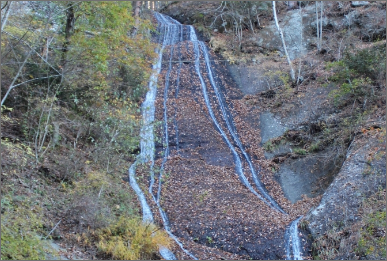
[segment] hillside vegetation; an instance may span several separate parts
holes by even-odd
[[[121,259],[150,259],[161,241],[168,245],[168,239],[160,229],[153,238],[151,235],[158,229],[153,226],[142,225],[136,201],[128,184],[127,171],[133,156],[138,152],[140,127],[139,106],[149,78],[152,61],[156,58],[153,50],[155,46],[151,41],[151,33],[155,30],[149,20],[133,17],[131,2],[9,2],[2,2],[2,16],[9,10],[8,20],[2,20],[1,45],[1,99],[1,154],[2,158],[1,189],[1,259],[46,259],[46,253],[51,247],[49,239],[60,239],[62,250],[75,245],[89,250],[79,254],[80,258],[90,259],[96,256]],[[137,23],[138,27],[135,34],[131,32]],[[131,242],[132,247],[128,248],[127,242]]]
[[[153,37],[157,35],[152,13],[143,7],[139,14],[129,1],[105,2],[66,1],[26,2],[2,1],[1,10],[1,259],[36,260],[60,258],[138,260],[160,259],[157,248],[161,245],[180,252],[160,226],[142,223],[140,205],[128,182],[128,170],[140,150],[141,105],[146,92],[153,62],[157,59]],[[277,30],[270,1],[226,1],[216,2],[170,1],[156,4],[159,12],[169,15],[183,24],[192,24],[211,51],[211,63],[221,79],[227,82],[223,90],[243,145],[261,171],[264,185],[278,196],[294,216],[304,215],[299,227],[305,253],[312,259],[385,259],[386,193],[386,27],[385,22],[386,3],[373,1],[331,2],[277,2],[276,10],[289,53],[287,57]],[[185,247],[200,257],[211,258],[220,251],[243,258],[252,257],[243,244],[249,241],[258,255],[283,247],[283,233],[277,232],[275,240],[264,242],[262,231],[271,229],[270,222],[280,222],[278,218],[263,213],[260,202],[240,184],[236,187],[230,186],[237,182],[228,148],[201,110],[199,85],[190,79],[192,70],[182,74],[180,97],[176,92],[174,110],[181,109],[188,116],[180,120],[181,146],[212,147],[205,156],[195,152],[193,160],[180,155],[169,158],[162,205],[171,214],[171,227],[185,235]],[[288,185],[283,178],[292,164],[302,166],[299,172],[308,177],[302,181],[313,183],[304,194],[299,191],[304,184],[297,184],[299,198],[292,202],[284,188]],[[263,141],[262,112],[269,112],[286,124],[286,130]],[[244,192],[229,197],[230,203],[245,200],[245,204],[224,203],[216,215],[238,215],[239,219],[228,219],[221,228],[209,223],[197,225],[203,218],[216,219],[213,212],[224,196],[236,191]],[[161,165],[162,131],[162,103],[159,96],[156,105],[156,169]],[[149,166],[138,166],[138,181],[143,190],[148,181]],[[216,235],[223,229],[232,231],[226,236],[235,239],[225,250]],[[216,187],[225,194],[211,192],[215,187],[200,188],[199,181],[217,185],[221,180],[226,185]],[[180,67],[192,66],[188,42]],[[250,227],[242,222],[264,216],[262,227]],[[187,135],[199,121],[203,125],[198,133]],[[204,160],[209,158],[226,166],[213,166]],[[159,85],[165,82],[165,66],[161,71]],[[295,70],[296,78],[290,78],[290,63]],[[204,140],[208,132],[219,139]],[[225,155],[219,157],[216,150],[222,147]],[[247,237],[235,237],[238,231]],[[166,47],[165,56],[173,52]]]

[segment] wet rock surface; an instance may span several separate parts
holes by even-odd
[[[336,162],[328,157],[332,154],[331,150],[317,155],[301,157],[297,159],[289,159],[282,163],[280,168],[276,175],[284,191],[286,197],[293,203],[302,199],[302,195],[306,195],[309,197],[314,197],[322,194],[333,180],[341,166],[341,162]]]
[[[289,215],[285,215],[267,205],[244,185],[236,173],[234,157],[227,145],[226,138],[221,136],[218,128],[210,117],[198,76],[194,68],[194,63],[173,63],[169,78],[169,90],[165,97],[163,91],[159,91],[155,104],[156,112],[155,116],[158,121],[164,121],[163,106],[166,101],[168,137],[170,153],[165,166],[164,177],[162,178],[161,205],[169,219],[171,230],[198,259],[224,258],[231,259],[283,259],[285,255],[285,240],[284,235],[286,226],[297,217],[305,213],[310,206],[317,203],[315,200],[305,198],[293,205],[285,197],[278,183],[264,162],[263,152],[260,146],[258,111],[250,111],[246,109],[240,99],[243,95],[228,74],[224,64],[214,62],[212,68],[215,79],[227,105],[229,116],[235,124],[235,129],[251,158],[258,175],[268,192]],[[213,88],[209,81],[208,74],[205,64],[201,62],[200,66],[207,89],[211,107],[215,118],[224,131],[228,128]],[[172,60],[179,61],[179,52],[188,59],[194,59],[193,42],[184,42],[175,46]],[[164,156],[165,140],[161,140],[156,147],[156,158],[155,165],[160,168]],[[159,78],[159,86],[165,86],[168,65],[164,65]],[[254,184],[247,162],[243,160],[243,169],[249,183]],[[242,156],[241,150],[235,146],[236,141],[227,130],[226,137],[235,147],[238,155]],[[184,259],[190,258],[176,248],[177,258]],[[163,224],[153,203],[156,222]],[[162,137],[166,129],[159,127],[157,136]],[[164,53],[166,58],[170,54],[171,49],[167,48]],[[155,185],[152,190],[157,193],[157,186]],[[155,184],[159,183],[157,174]]]
[[[234,161],[228,147],[208,116],[208,112],[204,102],[197,76],[183,72],[193,71],[192,65],[184,65],[178,98],[173,98],[174,90],[172,88],[168,98],[169,106],[169,118],[177,118],[179,148],[171,150],[171,155],[166,167],[166,172],[170,173],[162,192],[163,196],[163,202],[174,232],[177,236],[193,243],[216,248],[242,256],[249,256],[255,259],[276,259],[283,257],[283,239],[284,225],[291,220],[281,221],[280,214],[270,208],[258,199],[242,185],[238,177],[234,172]],[[271,223],[268,227],[266,223],[272,215],[278,216],[277,222]],[[169,132],[172,138],[176,133],[172,125],[169,125]],[[219,112],[215,111],[216,117],[225,127]],[[156,104],[161,105],[163,97],[161,95]],[[162,115],[156,112],[157,118],[161,119]],[[216,103],[212,103],[213,107],[217,108]],[[172,108],[177,109],[175,114]]]
[[[212,62],[225,98],[236,125],[236,130],[251,157],[260,177],[270,194],[290,214],[289,218],[279,215],[258,200],[242,185],[235,172],[234,160],[230,150],[209,116],[200,88],[200,84],[192,63],[183,63],[179,92],[174,85],[168,95],[168,118],[177,120],[168,124],[171,153],[166,165],[168,180],[163,182],[163,207],[170,218],[172,230],[200,258],[208,257],[210,249],[218,249],[217,257],[263,259],[284,258],[285,253],[284,236],[285,229],[292,220],[305,213],[323,197],[328,198],[320,204],[319,210],[340,220],[344,219],[324,202],[334,199],[338,205],[341,197],[351,197],[350,191],[343,194],[331,188],[340,176],[340,167],[353,164],[340,156],[337,147],[324,147],[313,150],[309,148],[314,135],[322,133],[328,123],[335,127],[341,123],[340,114],[333,106],[328,106],[327,97],[333,86],[290,89],[270,73],[270,69],[284,66],[279,39],[269,25],[259,31],[260,35],[242,43],[242,53],[247,44],[264,52],[279,50],[271,61],[261,57],[253,57],[250,64],[231,64]],[[298,10],[288,11],[290,15],[280,21],[281,27],[291,33],[288,37],[292,58],[305,53],[314,46],[316,25],[314,21],[314,4],[304,10],[305,42],[297,50],[299,30],[293,24],[300,24]],[[372,27],[369,33],[383,35],[383,25],[378,33],[372,32],[377,26],[373,23],[363,23],[367,17],[351,9],[347,16],[334,14],[323,19],[323,30],[331,32],[350,27],[356,30],[355,34],[364,33],[365,26]],[[305,229],[301,232],[305,256],[311,246],[307,235],[311,231],[313,237],[325,231],[334,223],[333,219],[326,220],[327,227],[318,224],[324,215],[311,215],[318,212],[314,208],[305,219],[312,224],[309,232]],[[222,117],[203,62],[200,66],[204,76],[215,118],[225,130],[226,124]],[[193,23],[193,10],[180,12],[171,4],[172,15],[185,23]],[[262,145],[281,136],[286,140],[268,151],[263,151]],[[194,59],[191,43],[185,43],[184,59]],[[318,74],[305,75],[306,81],[317,80]],[[156,108],[161,108],[163,96],[160,91]],[[312,67],[316,61],[307,57],[304,62]],[[361,197],[345,206],[355,208]],[[160,165],[162,157],[160,145],[156,165]],[[156,109],[157,119],[163,120],[161,112]],[[233,137],[227,132],[226,137],[235,145]],[[172,82],[177,83],[177,75],[172,73]],[[353,28],[353,23],[357,18],[360,22]],[[243,162],[244,170],[248,169],[247,163]],[[281,91],[288,93],[278,98]],[[295,153],[294,148],[303,148]],[[252,178],[249,174],[247,178],[252,183]],[[357,215],[351,214],[350,221]],[[337,12],[343,12],[340,5]],[[182,254],[179,258],[188,258]],[[184,3],[186,9],[190,4]]]

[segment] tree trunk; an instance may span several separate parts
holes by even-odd
[[[321,10],[320,17],[320,36],[319,34],[320,40],[319,38],[320,43],[319,45],[321,50],[322,48],[322,30],[323,14],[323,1],[320,1],[320,12]]]
[[[137,33],[139,25],[140,14],[141,2],[142,1],[135,1],[135,7],[134,14],[135,20],[135,24],[132,35],[134,37]]]
[[[10,1],[7,4],[7,6],[5,12],[4,17],[1,21],[1,31],[3,31],[6,23],[8,19],[12,3],[14,2]]]
[[[303,40],[303,23],[302,8],[301,3],[300,1],[299,8],[299,14],[301,26],[300,31],[300,50],[302,50]],[[303,62],[299,61],[298,66],[297,87],[297,92],[298,90],[298,84],[300,84],[301,80],[301,67],[302,63]],[[301,56],[301,51],[300,54]]]
[[[285,53],[290,69],[290,75],[293,83],[297,82],[296,81],[295,76],[295,74],[292,63],[288,54],[287,49],[284,38],[283,33],[278,23],[278,21],[276,13],[276,8],[275,1],[272,1],[273,7],[274,18],[275,20],[276,26],[279,32],[282,42]]]
[[[70,45],[70,40],[72,33],[73,35],[74,29],[75,17],[73,5],[74,5],[74,2],[69,2],[67,6],[68,6],[67,10],[66,11],[66,20],[65,37],[65,41],[62,48],[62,64],[66,63],[65,62],[66,54],[68,50],[68,46]]]
[[[319,19],[319,14],[318,1],[316,1],[315,4],[316,22],[317,43],[318,52],[319,51],[321,51],[322,47],[322,33],[323,7],[323,1],[320,1],[320,17]]]

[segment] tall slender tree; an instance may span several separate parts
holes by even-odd
[[[316,1],[315,4],[316,22],[316,27],[317,41],[317,45],[318,51],[321,51],[322,45],[322,35],[323,11],[323,1],[320,1],[320,18],[319,17],[319,12],[318,3],[319,1]]]
[[[70,44],[70,39],[74,31],[75,16],[74,9],[74,2],[71,2],[71,1],[67,3],[66,7],[67,7],[65,12],[66,14],[66,19],[65,36],[65,40],[63,44],[62,51],[62,63],[64,66],[67,50],[68,52],[68,47]]]
[[[135,8],[134,13],[135,23],[133,31],[132,36],[135,36],[137,33],[139,25],[140,19],[140,13],[141,5],[141,1],[135,1]]]
[[[277,29],[279,33],[282,43],[287,60],[290,68],[290,74],[291,78],[294,83],[296,82],[295,71],[294,73],[293,65],[290,59],[287,49],[283,33],[279,25],[276,12],[276,6],[275,1],[272,1],[273,11],[275,21]]]
[[[11,1],[6,1],[6,2],[2,8],[2,10],[5,9],[4,14],[2,14],[1,27],[1,31],[3,31],[8,19],[10,12],[12,3],[14,2]]]

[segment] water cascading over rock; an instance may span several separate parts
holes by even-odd
[[[208,51],[204,43],[198,40],[194,28],[191,26],[182,25],[175,20],[167,16],[155,12],[155,18],[158,20],[159,46],[156,51],[159,55],[158,59],[153,67],[153,73],[150,79],[148,92],[142,106],[143,122],[143,126],[141,130],[141,152],[138,156],[136,162],[129,168],[129,175],[130,183],[137,195],[141,203],[144,222],[153,222],[153,215],[144,195],[136,182],[135,173],[136,164],[141,163],[151,163],[149,192],[153,200],[157,206],[166,231],[175,241],[185,253],[193,259],[197,258],[182,246],[183,245],[176,236],[172,234],[167,216],[160,203],[162,182],[164,171],[164,167],[169,155],[169,141],[167,109],[167,102],[170,83],[170,76],[172,68],[172,58],[175,51],[180,55],[181,42],[185,41],[189,41],[192,45],[194,49],[194,61],[195,71],[200,80],[200,84],[203,96],[209,115],[217,130],[220,134],[232,153],[235,165],[235,171],[243,185],[267,205],[283,214],[286,214],[275,200],[270,196],[262,183],[259,179],[255,169],[239,138],[226,102],[216,83],[212,69]],[[170,47],[169,60],[164,59],[168,65],[165,79],[163,108],[164,152],[161,167],[158,178],[157,193],[152,192],[155,185],[155,175],[153,171],[155,152],[154,134],[155,104],[157,89],[157,81],[161,68],[163,57],[163,52],[166,47]],[[209,99],[207,87],[205,83],[203,73],[200,66],[200,56],[204,57],[205,68],[205,72],[216,95],[217,104],[223,120],[226,124],[225,130],[214,115],[214,110]],[[256,190],[250,183],[246,177],[243,170],[241,157],[248,163],[249,169],[254,181]],[[173,253],[164,247],[160,247],[160,254],[166,259],[176,259]],[[300,255],[294,252],[294,257]],[[180,69],[181,67],[181,57],[179,57],[180,61]],[[177,78],[179,79],[180,71]],[[293,247],[294,251],[298,250]],[[177,127],[175,123],[175,131]]]

